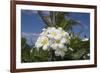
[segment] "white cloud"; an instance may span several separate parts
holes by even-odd
[[[35,45],[34,44],[39,36],[39,34],[35,33],[27,33],[23,32],[22,31],[21,36],[27,39],[27,44],[31,45]]]
[[[23,32],[20,34],[27,36],[32,36],[30,35],[35,36],[39,36],[39,33],[27,33]]]

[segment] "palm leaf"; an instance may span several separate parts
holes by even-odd
[[[40,16],[43,21],[47,26],[51,26],[51,23],[49,19],[51,18],[48,16],[44,16],[42,12],[43,11],[38,11],[39,16]]]

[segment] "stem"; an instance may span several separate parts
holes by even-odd
[[[55,59],[55,54],[54,50],[51,50],[51,61],[54,61]]]

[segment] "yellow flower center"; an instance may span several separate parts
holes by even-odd
[[[50,33],[54,36],[57,36],[57,33],[55,32]]]
[[[42,40],[41,44],[42,42],[43,45],[48,44],[49,39],[46,37]]]
[[[65,31],[62,31],[62,34],[65,34]]]
[[[60,40],[55,40],[57,41],[55,42],[59,44],[60,42]]]

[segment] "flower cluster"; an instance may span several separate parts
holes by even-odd
[[[62,56],[63,57],[64,56],[66,51],[68,50],[67,47],[67,46],[70,42],[70,38],[69,33],[64,31],[63,29],[59,27],[60,28],[50,27],[46,28],[48,29],[43,29],[43,31],[38,38],[35,44],[35,47],[39,49],[40,48],[42,48],[44,50],[50,50],[50,49],[54,50],[56,56]]]

